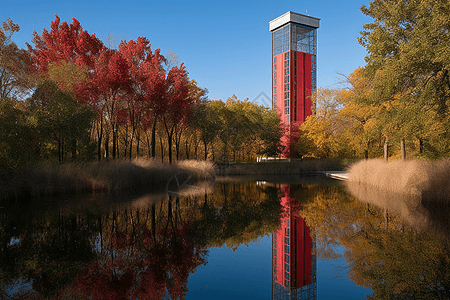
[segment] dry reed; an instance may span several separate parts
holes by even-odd
[[[403,194],[417,195],[421,197],[422,201],[432,200],[433,201],[439,200],[448,202],[450,195],[450,160],[429,161],[419,160],[402,160],[387,162],[381,159],[373,159],[371,160],[364,160],[352,165],[349,169],[349,181],[356,183],[361,183],[370,185],[391,192]]]
[[[211,162],[197,161],[184,161],[174,164],[163,164],[153,160],[137,159],[135,160],[120,160],[108,162],[96,162],[75,164],[71,163],[61,165],[48,163],[40,164],[32,168],[21,171],[8,177],[0,178],[0,200],[52,195],[64,193],[95,192],[115,192],[126,190],[143,188],[161,192],[173,176],[182,173],[188,174],[191,182],[213,179],[215,175],[214,166]]]

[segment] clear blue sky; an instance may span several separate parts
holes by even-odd
[[[262,92],[271,97],[271,34],[268,28],[268,22],[289,11],[310,15],[322,19],[318,30],[317,87],[338,88],[339,77],[337,73],[350,74],[356,67],[364,65],[365,49],[357,43],[357,38],[363,25],[373,20],[363,15],[359,9],[362,4],[368,5],[369,1],[352,0],[340,1],[317,0],[313,1],[241,1],[231,0],[218,2],[212,1],[116,1],[112,0],[104,1],[17,1],[4,2],[0,11],[0,21],[4,21],[9,17],[21,27],[21,31],[13,38],[20,47],[25,47],[25,42],[31,43],[33,30],[41,34],[43,28],[50,29],[50,23],[57,13],[62,21],[72,22],[72,18],[78,19],[83,27],[106,43],[108,35],[113,35],[116,46],[123,40],[135,39],[139,36],[145,36],[150,40],[153,49],[160,48],[164,55],[170,50],[177,54],[181,62],[185,63],[191,79],[195,79],[200,86],[209,89],[209,98],[225,100],[234,94],[240,99],[248,98],[252,101]]]

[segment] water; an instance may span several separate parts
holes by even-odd
[[[420,217],[420,226],[415,226],[413,221],[389,208],[355,198],[339,182],[318,177],[306,177],[281,182],[269,181],[224,182],[209,186],[197,186],[180,194],[162,195],[141,194],[110,197],[98,195],[39,200],[29,205],[11,206],[0,211],[0,299],[46,298],[51,299],[319,299],[383,299],[395,297],[409,299],[448,299],[450,276],[450,246],[445,224],[433,218],[433,211],[416,205],[414,213],[408,209],[408,216]],[[447,215],[441,209],[438,215]]]

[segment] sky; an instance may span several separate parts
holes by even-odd
[[[84,1],[24,1],[18,0],[2,3],[0,13],[0,21],[5,21],[8,17],[21,27],[20,32],[13,37],[19,47],[26,48],[26,43],[32,44],[33,32],[40,34],[44,28],[50,30],[50,22],[54,20],[57,13],[62,21],[72,22],[72,18],[76,18],[89,33],[94,34],[106,44],[109,36],[116,46],[123,40],[134,40],[140,36],[146,37],[150,40],[153,50],[159,48],[164,55],[170,51],[177,54],[180,63],[184,63],[191,79],[196,80],[199,86],[209,90],[208,98],[212,100],[225,100],[233,95],[242,100],[246,98],[253,102],[267,106],[270,105],[271,89],[271,35],[268,22],[289,11],[320,18],[320,27],[317,32],[317,88],[342,88],[340,74],[349,75],[354,69],[365,65],[366,50],[357,41],[364,24],[370,23],[372,19],[362,14],[359,8],[364,4],[368,7],[369,1],[356,0],[336,1],[323,0],[307,1],[256,1],[232,0],[216,2],[212,1],[154,1],[150,0],[140,1]]]

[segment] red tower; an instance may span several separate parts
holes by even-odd
[[[272,109],[277,111],[283,124],[287,129],[281,143],[286,147],[282,154],[283,158],[295,158],[294,146],[298,139],[298,127],[311,113],[311,95],[316,89],[316,44],[317,46],[316,30],[319,26],[320,19],[292,12],[287,13],[269,22],[269,28],[272,34]]]

